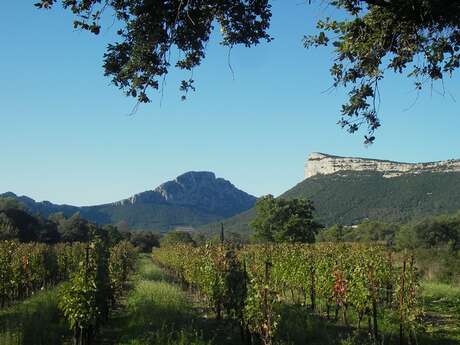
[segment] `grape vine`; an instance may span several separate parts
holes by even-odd
[[[227,317],[237,319],[242,327],[242,334],[248,333],[251,338],[257,337],[265,345],[272,345],[280,319],[279,306],[283,303],[300,303],[317,313],[323,313],[330,319],[341,320],[350,328],[350,312],[358,316],[356,327],[360,330],[362,321],[367,318],[368,332],[375,342],[380,341],[379,319],[386,314],[399,319],[401,326],[400,338],[413,336],[418,324],[420,312],[418,305],[418,278],[414,260],[406,257],[396,260],[391,252],[384,246],[340,243],[327,243],[312,245],[296,244],[254,245],[238,248],[229,244],[211,245],[196,247],[181,245],[154,249],[153,258],[187,286],[197,291],[219,318],[224,310]]]
[[[39,290],[48,288],[57,284],[63,282],[59,289],[59,306],[74,333],[74,345],[86,345],[90,344],[101,324],[107,320],[111,308],[126,288],[126,283],[130,274],[135,268],[137,253],[135,248],[128,241],[122,241],[112,247],[108,246],[108,239],[94,231],[90,243],[61,243],[53,246],[39,243],[20,243],[16,241],[0,241],[0,298],[1,308],[5,308],[15,302],[27,298]]]

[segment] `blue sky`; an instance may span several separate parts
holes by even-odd
[[[344,95],[343,89],[324,92],[332,85],[328,70],[333,58],[329,49],[307,50],[302,47],[302,35],[313,32],[315,20],[332,12],[330,8],[310,5],[298,0],[273,0],[272,42],[249,49],[236,48],[231,51],[231,64],[235,73],[234,80],[228,66],[228,49],[220,46],[216,34],[208,47],[207,58],[201,67],[194,71],[197,89],[185,102],[181,102],[177,82],[182,75],[174,72],[168,77],[161,105],[159,95],[155,95],[151,104],[142,106],[134,116],[128,115],[135,104],[134,100],[125,97],[103,76],[102,57],[107,43],[114,39],[114,28],[106,26],[98,37],[72,29],[72,17],[62,10],[38,11],[33,6],[34,0],[5,2],[0,13],[0,100],[0,144],[1,152],[0,175],[0,192],[11,191],[41,200],[80,205],[87,205],[115,201],[154,187],[188,170],[209,170],[229,180],[241,189],[258,196],[270,193],[278,195],[302,180],[304,161],[310,152],[317,151],[340,155],[368,157],[412,162],[460,158],[460,109],[456,100],[460,100],[460,90],[457,76],[445,81],[446,97],[436,93],[442,85],[435,85],[435,91],[425,90],[415,104],[416,95],[410,82],[390,75],[381,87],[382,102],[381,109],[383,127],[377,132],[377,142],[369,147],[363,146],[362,133],[351,136],[336,125]]]

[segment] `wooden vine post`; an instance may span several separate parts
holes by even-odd
[[[404,257],[403,266],[400,279],[399,303],[400,315],[400,324],[399,331],[400,345],[404,345],[404,309],[403,311],[404,305],[404,294],[405,286],[406,264],[406,257]]]
[[[224,245],[224,239],[225,241],[224,234],[224,226],[222,222],[221,224],[221,228],[220,239],[221,245]]]
[[[271,312],[268,300],[269,291],[270,275],[270,263],[267,259],[265,262],[264,282],[262,299],[263,299],[263,316],[265,323],[262,327],[262,340],[265,345],[272,345],[272,330],[271,323],[272,321],[271,316]]]

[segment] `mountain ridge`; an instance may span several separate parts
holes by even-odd
[[[353,225],[368,219],[389,222],[407,222],[433,215],[453,213],[460,209],[460,160],[452,160],[423,163],[400,163],[391,161],[350,157],[343,157],[319,153],[311,153],[307,161],[306,168],[306,178],[278,197],[285,198],[304,198],[313,200],[316,209],[315,216],[318,221],[327,226],[334,224]],[[250,224],[255,215],[255,209],[253,208],[222,221],[227,231],[247,234],[251,233]],[[207,224],[199,229],[205,232],[211,232],[219,228],[217,224]],[[353,166],[357,170],[350,170],[350,165],[338,163],[350,159],[358,163]],[[405,171],[399,165],[409,164],[411,168]],[[319,166],[314,161],[328,160]],[[381,166],[373,164],[376,162],[390,164]],[[421,166],[427,168],[418,170],[413,169]]]
[[[64,204],[60,205],[45,201],[38,202],[26,196],[18,196],[10,191],[0,195],[13,197],[25,205],[29,211],[47,217],[52,213],[61,212],[68,216],[78,212],[86,219],[101,224],[125,222],[132,228],[139,228],[164,231],[179,226],[195,226],[232,216],[252,207],[257,198],[237,188],[229,181],[222,178],[216,178],[214,173],[207,171],[191,171],[180,175],[173,180],[165,182],[152,190],[145,191],[115,202],[91,206],[76,206]]]

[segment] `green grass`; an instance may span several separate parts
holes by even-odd
[[[238,330],[232,322],[214,320],[212,313],[206,317],[201,305],[194,304],[194,299],[176,284],[146,256],[142,256],[131,291],[123,302],[123,307],[112,319],[104,331],[104,338],[101,343],[105,345],[234,345],[241,344]],[[341,322],[327,321],[324,310],[318,314],[313,314],[304,305],[284,304],[280,306],[281,319],[276,340],[277,345],[364,345],[373,344],[367,333],[367,319],[362,322],[360,331],[356,330],[357,319],[349,313],[350,328]],[[424,332],[420,332],[417,339],[419,345],[460,345],[460,289],[445,284],[423,283],[423,302],[425,313],[424,321],[427,326]],[[399,344],[398,324],[394,315],[381,315],[379,319],[379,328],[384,340],[383,344]]]
[[[340,314],[338,322],[326,320],[326,314],[323,306],[319,303],[317,312],[313,313],[303,305],[287,303],[280,306],[281,319],[277,335],[277,340],[279,344],[299,345],[303,344],[316,345],[340,345],[351,344],[356,345],[373,344],[367,333],[367,317],[361,322],[361,329],[357,329],[357,317],[351,309],[348,315],[350,327],[346,326],[342,320]],[[460,345],[460,288],[448,284],[424,282],[422,286],[421,306],[424,312],[422,329],[417,332],[417,345]],[[383,340],[382,344],[388,345],[399,344],[399,325],[397,316],[393,313],[388,313],[384,315],[380,314],[378,321],[380,334]]]
[[[57,304],[57,287],[53,289],[42,291],[24,301],[0,311],[0,345],[61,345],[69,335],[68,327],[58,309]]]
[[[440,283],[428,282],[424,282],[422,286],[423,290],[423,298],[432,298],[437,299],[442,298],[453,299],[460,298],[460,288],[452,285]],[[460,305],[457,306],[460,307]]]
[[[153,264],[147,255],[141,255],[141,258],[139,262],[137,270],[135,279],[156,282],[161,282],[163,281],[168,282],[172,279],[161,269],[157,266]]]
[[[449,341],[453,344],[460,344],[460,288],[451,285],[439,283],[425,282],[422,286],[422,295],[425,314],[424,319],[426,327],[426,332],[433,338],[442,340]]]
[[[168,277],[146,256],[141,256],[136,276],[133,283],[133,287],[123,304],[123,308],[118,314],[114,316],[108,326],[103,332],[104,338],[102,342],[106,344],[129,345],[211,345],[213,339],[204,335],[199,324],[200,321],[187,295],[180,287],[169,282]]]

